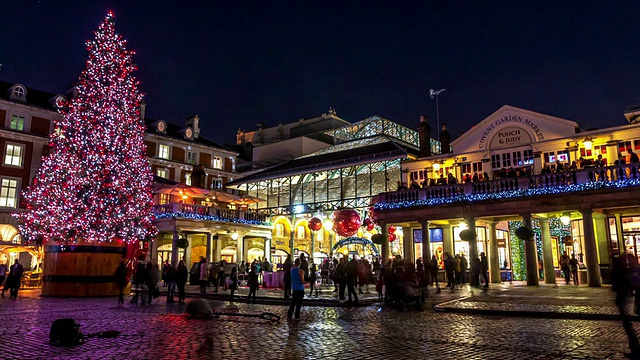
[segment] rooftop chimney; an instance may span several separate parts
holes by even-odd
[[[425,157],[429,157],[432,155],[431,152],[430,140],[431,136],[431,129],[428,123],[428,118],[424,115],[420,115],[420,122],[418,127],[419,139],[419,155],[421,158]]]
[[[141,119],[144,124],[146,113],[146,104],[143,99],[142,101],[141,99],[140,104],[140,121]]]
[[[447,130],[447,125],[442,123],[442,127],[440,135],[441,153],[442,154],[450,153],[450,135]]]

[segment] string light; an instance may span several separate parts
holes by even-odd
[[[173,212],[156,215],[156,219],[173,218],[186,218],[200,220],[206,220],[220,222],[224,222],[244,224],[253,225],[260,225],[271,226],[273,223],[263,221],[255,220],[247,220],[243,219],[227,218],[219,216],[211,215],[202,215],[193,213]]]

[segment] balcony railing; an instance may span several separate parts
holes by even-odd
[[[155,205],[152,210],[157,219],[173,217],[198,219],[203,220],[208,220],[226,222],[254,224],[259,225],[267,225],[267,215],[248,210],[238,210],[200,205],[180,203],[170,203],[162,205]]]
[[[497,198],[508,192],[509,197],[540,195],[547,193],[570,192],[625,186],[640,186],[640,164],[617,165],[605,167],[593,167],[567,172],[557,172],[527,176],[449,185],[439,185],[423,188],[394,191],[380,194],[376,207],[384,209],[413,206],[421,206],[426,205]]]

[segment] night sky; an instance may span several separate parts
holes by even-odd
[[[147,1],[2,0],[0,15],[0,80],[22,83],[28,87],[59,93],[78,78],[87,57],[84,42],[90,39],[108,10],[115,11],[117,31],[127,39],[140,70],[135,73],[147,103],[147,116],[179,124],[189,115],[200,114],[202,135],[221,144],[234,144],[237,129],[255,130],[257,122],[270,126],[320,115],[333,106],[341,118],[354,122],[376,114],[416,129],[420,114],[427,114],[434,129],[436,122],[436,102],[428,97],[428,90],[446,88],[439,98],[441,123],[447,123],[453,139],[505,104],[577,121],[584,129],[626,124],[622,111],[640,103],[640,55],[638,19],[639,2],[575,1],[496,1],[454,2],[300,1],[278,2],[161,0]]]

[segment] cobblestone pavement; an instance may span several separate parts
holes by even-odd
[[[301,321],[290,322],[283,320],[274,324],[256,318],[226,317],[203,320],[189,319],[183,315],[185,304],[166,305],[162,296],[150,306],[116,306],[116,298],[40,298],[37,290],[21,291],[18,300],[0,299],[0,313],[4,322],[0,332],[0,359],[193,359],[257,358],[262,359],[401,359],[621,359],[626,348],[626,339],[620,322],[608,321],[522,318],[434,312],[431,307],[443,299],[437,295],[429,297],[424,311],[400,310],[372,306],[353,308],[319,307],[304,307]],[[72,317],[80,323],[84,334],[107,330],[118,330],[129,336],[107,339],[92,338],[82,345],[70,348],[48,346],[49,329],[54,319]],[[285,318],[286,306],[234,304],[211,300],[211,304],[216,310],[241,314],[246,313],[272,312]],[[640,323],[635,323],[636,330],[640,332]]]

